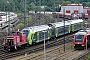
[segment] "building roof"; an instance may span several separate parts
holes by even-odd
[[[63,4],[60,6],[84,6],[81,4]]]
[[[90,8],[82,8],[85,10],[90,10]]]

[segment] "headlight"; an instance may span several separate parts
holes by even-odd
[[[81,45],[84,46],[86,45]]]

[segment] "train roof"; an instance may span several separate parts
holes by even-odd
[[[71,24],[82,22],[84,21],[81,19],[75,19],[77,20],[71,20],[71,22],[70,20]]]
[[[51,28],[47,25],[41,25],[37,26],[27,27],[31,30],[34,30],[35,32],[39,31],[43,31]]]
[[[40,25],[38,26],[34,26],[25,28],[22,30],[34,30],[35,32],[40,31],[46,30],[51,28],[51,26],[45,25]],[[49,23],[56,27],[64,26],[63,22],[59,22],[55,23]],[[66,21],[65,20],[65,25],[69,25],[70,23]]]
[[[86,32],[78,32],[74,35],[82,35],[86,34]]]
[[[38,26],[34,26],[25,28],[22,30],[32,30],[36,32],[41,31],[43,31],[51,28],[47,25],[40,25]]]
[[[90,28],[85,28],[87,29],[80,30],[80,31],[75,34],[77,35],[83,35],[89,32],[90,32]]]
[[[24,30],[28,30],[29,32],[30,28],[27,27],[27,28],[22,29],[22,32]]]
[[[58,22],[56,23],[51,23],[51,24],[56,26],[54,27],[58,27],[63,26],[63,23],[62,22]]]
[[[64,26],[64,21],[62,22],[50,23],[51,25],[57,27]],[[65,21],[65,25],[70,25],[70,22],[69,21]]]
[[[90,28],[85,28],[87,29],[80,30],[79,32],[90,32]]]
[[[64,22],[57,22],[55,23],[51,23],[47,25],[42,25],[29,27],[22,29],[25,30],[34,30],[35,32],[40,31],[46,30],[52,28],[52,26],[58,27],[63,26],[64,26]],[[82,20],[68,20],[70,21],[65,21],[65,25],[68,25],[80,22],[84,21]]]
[[[72,23],[69,21],[65,21],[65,25],[70,25]]]

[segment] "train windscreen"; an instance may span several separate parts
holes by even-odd
[[[75,42],[82,42],[83,40],[84,35],[76,35],[76,39]]]
[[[23,30],[24,34],[26,34],[26,37],[28,37],[29,30]]]

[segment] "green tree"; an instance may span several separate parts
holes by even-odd
[[[62,4],[71,4],[71,2],[69,1],[63,1]]]
[[[90,55],[89,55],[85,58],[87,58],[87,60],[90,60]]]
[[[83,6],[86,7],[87,5],[87,3],[85,2],[83,2]]]
[[[26,0],[26,9],[28,12],[29,10],[36,10],[37,9],[37,6],[40,6],[40,3],[41,3],[42,6],[48,6],[49,8],[51,8],[51,9],[46,8],[45,10],[51,11],[51,9],[53,9],[57,11],[58,10],[58,5],[60,5],[60,4],[70,4],[70,3],[78,3],[79,4],[79,3],[82,3],[84,7],[90,7],[90,0]],[[14,8],[15,8],[15,11],[20,12],[22,11],[23,12],[24,8],[23,8],[24,3],[23,0],[0,0],[0,11],[6,10],[6,11],[14,11]],[[32,6],[30,4],[33,2],[35,4],[35,6]],[[40,2],[40,1],[42,1]],[[8,2],[7,1],[8,1]],[[9,3],[8,3],[9,2]],[[5,7],[5,8],[4,7]]]

